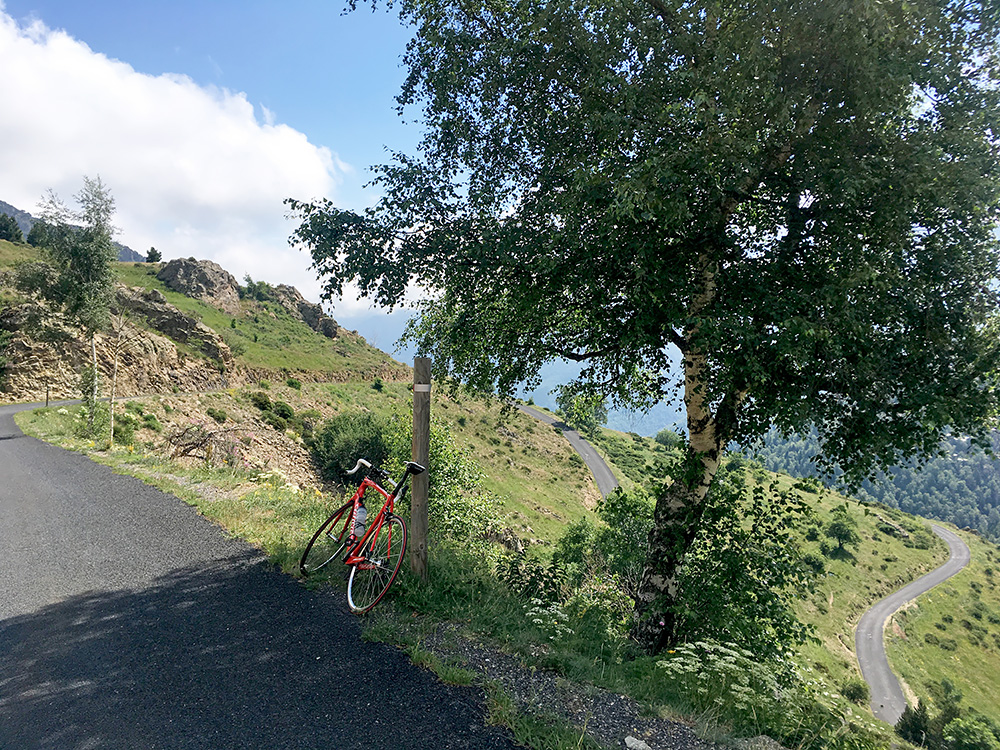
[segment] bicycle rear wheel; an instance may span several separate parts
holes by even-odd
[[[381,600],[395,579],[401,566],[405,551],[407,539],[406,526],[398,516],[392,516],[384,521],[374,537],[366,542],[364,547],[365,561],[352,566],[347,592],[350,609],[357,614],[367,612]]]
[[[316,531],[302,555],[299,566],[302,574],[306,576],[315,574],[324,568],[331,562],[346,553],[347,540],[350,535],[349,527],[351,503],[348,503],[330,516]]]

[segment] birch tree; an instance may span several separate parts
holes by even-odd
[[[652,0],[405,0],[397,6],[415,33],[405,58],[409,73],[398,99],[400,111],[422,121],[425,133],[415,154],[393,153],[391,162],[374,168],[379,201],[360,213],[324,201],[288,201],[300,224],[291,241],[308,249],[330,299],[351,282],[380,305],[397,306],[412,283],[431,291],[408,334],[434,362],[438,373],[502,395],[536,382],[541,365],[558,357],[584,363],[580,386],[619,405],[641,407],[666,398],[680,399],[686,411],[686,458],[663,480],[636,605],[633,634],[652,653],[683,636],[675,630],[678,577],[727,443],[751,443],[774,425],[784,431],[817,429],[826,465],[838,464],[852,482],[911,457],[933,454],[948,431],[983,439],[996,415],[999,125],[998,4],[984,0],[783,0],[763,2]]]

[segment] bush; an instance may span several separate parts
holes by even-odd
[[[287,386],[296,390],[301,390],[302,385],[300,381],[294,378],[289,377],[286,381]]]
[[[158,433],[163,431],[162,425],[155,414],[149,413],[142,416],[144,427]]]
[[[561,599],[562,587],[565,577],[563,570],[555,563],[546,564],[536,558],[530,557],[522,553],[504,553],[497,564],[497,578],[515,594],[526,599],[547,602],[554,602]]]
[[[282,417],[271,411],[267,411],[262,414],[262,418],[264,422],[279,431],[283,431],[287,429],[288,425],[287,421]]]
[[[811,552],[803,555],[802,560],[803,564],[812,570],[816,575],[825,572],[825,562],[821,556]]]
[[[781,491],[777,485],[747,487],[744,471],[724,469],[719,472],[708,497],[700,526],[678,577],[681,592],[676,611],[678,632],[688,639],[726,641],[752,651],[761,659],[777,657],[795,643],[801,643],[809,636],[809,629],[796,617],[793,602],[816,574],[802,562],[794,531],[801,519],[808,518],[811,511],[797,493]]]
[[[310,441],[310,446],[314,459],[324,478],[342,483],[357,479],[357,477],[348,477],[345,472],[352,468],[358,458],[364,458],[377,467],[385,464],[390,455],[388,435],[390,426],[386,418],[367,412],[350,412],[335,416],[326,422]]]
[[[866,705],[870,699],[870,692],[869,687],[865,681],[856,677],[847,680],[841,687],[841,694],[848,700],[858,705]]]
[[[206,410],[206,414],[219,424],[226,423],[228,416],[225,410],[210,407]]]
[[[292,420],[295,415],[294,410],[288,403],[281,401],[275,401],[272,405],[272,411],[278,416],[286,420]]]
[[[249,398],[252,404],[261,411],[269,411],[272,407],[271,400],[269,396],[261,391],[257,391],[249,393]]]
[[[128,412],[116,415],[114,426],[114,442],[119,445],[127,446],[134,444],[134,437],[137,424],[137,419]]]

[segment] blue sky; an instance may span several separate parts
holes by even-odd
[[[406,127],[395,111],[394,98],[405,76],[401,61],[410,33],[395,13],[367,8],[346,14],[337,0],[281,3],[236,1],[128,2],[101,0],[0,0],[8,15],[24,26],[37,19],[50,28],[63,30],[96,52],[126,63],[141,74],[184,74],[200,85],[245,93],[249,102],[279,121],[305,134],[314,145],[326,146],[357,171],[346,176],[338,194],[350,207],[359,208],[366,202],[361,190],[368,165],[385,160],[384,148],[413,149],[419,133],[415,126]]]
[[[319,299],[319,284],[310,270],[307,255],[286,246],[292,226],[284,217],[283,198],[331,197],[341,207],[360,209],[378,197],[362,188],[370,177],[369,166],[389,159],[384,149],[413,150],[420,131],[397,116],[394,98],[405,76],[401,61],[410,33],[394,13],[364,9],[345,14],[338,2],[148,2],[37,0],[0,0],[0,95],[20,105],[0,112],[0,153],[7,168],[0,175],[0,199],[32,212],[48,188],[68,200],[79,188],[82,175],[100,175],[116,197],[121,241],[142,253],[155,245],[166,258],[192,256],[214,260],[238,276],[297,285],[309,299]],[[390,348],[402,325],[401,314],[388,318],[350,295],[335,303],[334,316],[384,348]]]
[[[320,288],[305,253],[287,246],[294,225],[286,219],[282,199],[328,197],[341,207],[359,210],[377,200],[377,193],[362,188],[370,177],[369,166],[389,161],[386,149],[413,152],[421,134],[413,111],[404,122],[395,111],[395,98],[406,74],[401,62],[410,33],[393,12],[363,8],[345,14],[340,0],[240,1],[0,0],[0,160],[0,199],[32,212],[48,188],[68,200],[80,187],[82,175],[100,175],[116,198],[120,241],[143,253],[155,245],[165,259],[190,256],[213,260],[237,276],[296,285],[308,299],[319,300]],[[394,348],[408,315],[404,310],[388,315],[348,292],[330,311],[342,325],[361,332],[370,342],[406,361],[413,352]],[[623,414],[614,418],[618,427],[648,433],[674,421],[674,409],[659,409],[647,420]],[[535,396],[539,403],[552,404],[548,389],[573,377],[568,364],[548,369],[543,387]]]

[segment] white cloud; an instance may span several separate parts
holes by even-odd
[[[33,213],[44,192],[51,187],[67,202],[81,187],[83,175],[102,177],[116,199],[120,240],[142,254],[155,245],[166,259],[192,256],[216,261],[242,279],[247,272],[256,279],[296,285],[308,299],[318,300],[320,290],[305,253],[289,248],[286,241],[293,227],[285,218],[284,197],[333,197],[340,176],[352,170],[329,149],[311,143],[304,134],[276,121],[275,114],[262,107],[260,121],[245,94],[197,84],[185,75],[143,75],[128,65],[91,50],[87,45],[37,21],[23,27],[6,14],[0,1],[0,139],[0,199]]]

